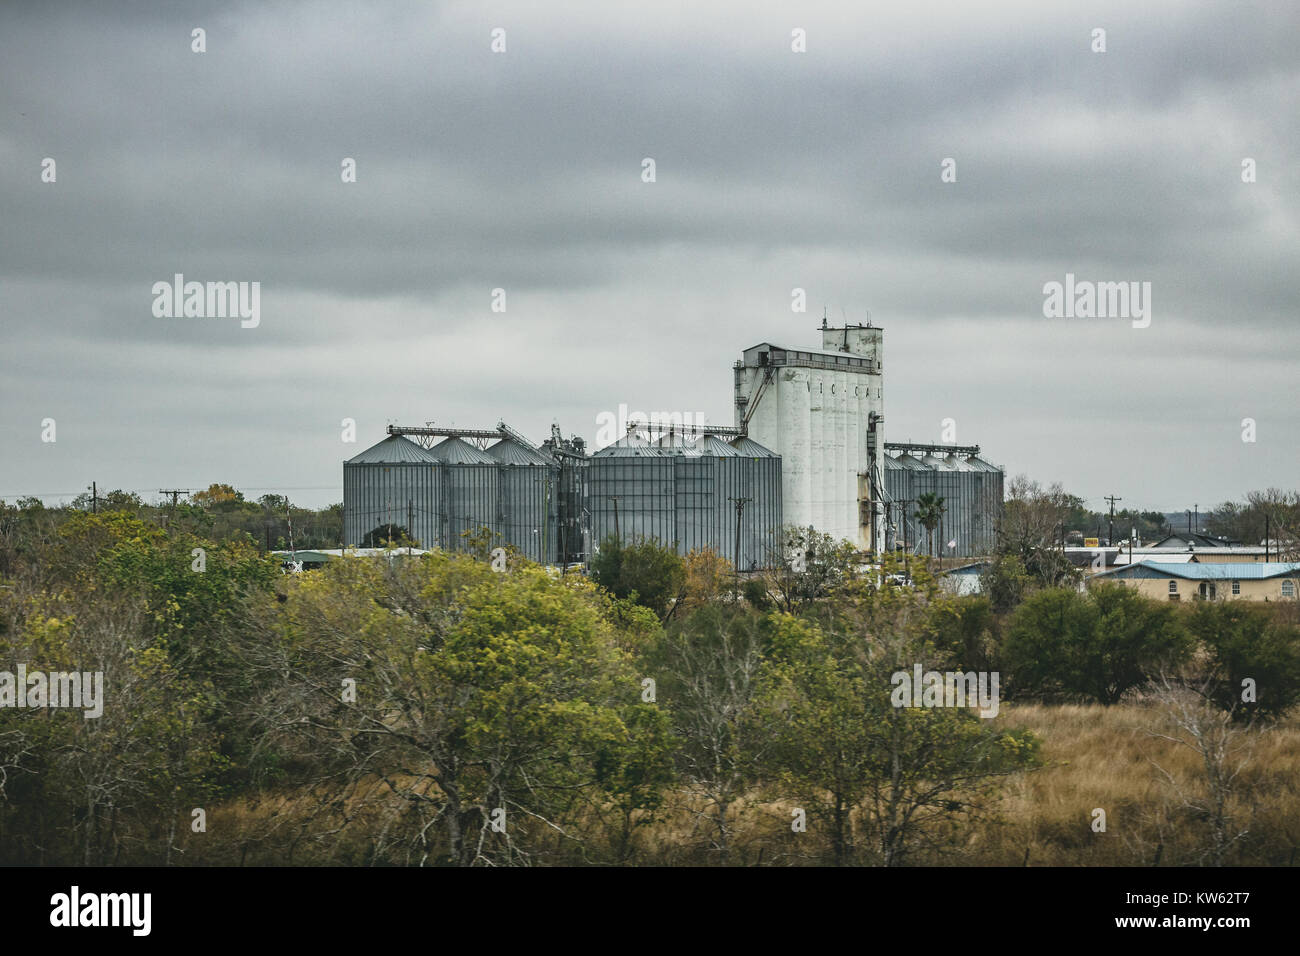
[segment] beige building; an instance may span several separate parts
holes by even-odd
[[[1197,562],[1167,563],[1140,560],[1137,564],[1095,574],[1088,581],[1088,585],[1113,580],[1135,588],[1145,596],[1155,600],[1181,601],[1214,600],[1295,601],[1300,594],[1300,562],[1236,563],[1211,563],[1203,559]]]

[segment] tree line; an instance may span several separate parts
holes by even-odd
[[[891,696],[899,672],[1001,671],[1007,700],[1119,702],[1157,678],[1209,683],[1206,697],[1239,717],[1279,720],[1300,688],[1296,621],[1236,605],[1177,608],[1151,604],[1124,590],[1030,587],[1011,606],[947,593],[924,560],[869,566],[848,545],[807,529],[786,529],[783,558],[763,575],[740,576],[711,551],[682,556],[656,540],[604,543],[590,575],[561,574],[509,553],[503,568],[488,534],[467,552],[333,560],[317,571],[288,575],[244,533],[217,540],[207,524],[133,510],[52,510],[27,505],[0,510],[0,668],[103,670],[107,687],[103,717],[87,720],[80,711],[0,706],[0,860],[15,864],[236,863],[395,865],[518,865],[646,863],[903,865],[944,861],[967,851],[972,826],[992,818],[1006,786],[1043,766],[1043,739],[1008,712],[992,721],[965,707],[897,706]],[[1246,676],[1258,683],[1258,707],[1241,707],[1236,685]]]

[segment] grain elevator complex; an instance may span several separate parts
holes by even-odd
[[[344,463],[344,532],[348,546],[373,545],[396,527],[427,548],[467,550],[472,536],[487,527],[494,545],[511,545],[532,560],[548,564],[583,564],[610,535],[625,541],[651,537],[685,552],[710,547],[745,571],[769,567],[781,560],[783,526],[808,527],[850,542],[862,552],[925,550],[928,537],[916,514],[917,498],[932,493],[943,499],[943,515],[931,538],[946,556],[972,556],[991,552],[1003,494],[1003,471],[979,457],[980,447],[884,442],[883,330],[870,324],[828,327],[823,319],[821,348],[793,348],[766,342],[747,348],[734,366],[734,423],[728,426],[632,421],[621,438],[589,454],[582,438],[563,439],[558,428],[539,446],[501,422],[489,429],[389,425],[387,437]]]

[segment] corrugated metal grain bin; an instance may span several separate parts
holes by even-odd
[[[653,538],[671,546],[676,536],[674,488],[675,457],[672,451],[656,447],[633,433],[615,443],[592,454],[587,466],[590,492],[589,505],[593,548],[615,533],[625,542],[643,538]]]
[[[730,560],[735,546],[726,546],[728,529],[734,529],[735,521],[733,503],[727,500],[728,491],[734,492],[738,471],[735,466],[738,453],[724,442],[712,435],[686,436],[674,434],[661,439],[656,445],[674,456],[674,537],[679,553],[684,555],[694,550],[711,549]]]
[[[407,527],[422,547],[464,551],[470,547],[463,535],[486,527],[497,536],[493,541],[514,546],[529,559],[547,564],[589,560],[594,547],[616,532],[625,541],[652,537],[684,554],[708,547],[746,571],[770,567],[780,556],[782,521],[782,463],[780,457],[751,439],[671,435],[651,443],[635,433],[589,457],[579,450],[535,446],[508,435],[484,451],[453,435],[428,450],[396,434],[344,463],[345,531],[348,545],[365,544],[367,535],[384,526]]]
[[[903,504],[907,502],[914,502],[918,495],[916,475],[927,472],[926,466],[913,456],[904,453],[896,456],[885,454],[885,473],[886,491],[890,502],[887,517],[887,525],[892,529],[887,538],[887,544],[890,549],[905,546],[913,553],[917,550],[920,539],[917,534],[918,525],[913,516],[914,504]]]
[[[390,436],[344,463],[344,527],[345,543],[350,546],[361,546],[370,533],[389,525],[408,528],[411,537],[424,547],[435,547],[438,532],[437,515],[441,476],[438,460],[427,451],[404,437]]]
[[[946,554],[966,556],[983,553],[981,546],[983,537],[980,527],[980,496],[983,484],[982,473],[978,472],[955,454],[949,454],[943,461],[952,477],[953,498],[945,503],[946,507],[943,542]],[[956,542],[952,548],[946,547],[949,541]]]
[[[740,477],[734,490],[724,489],[727,496],[738,496],[750,498],[744,509],[741,531],[740,569],[744,571],[773,567],[780,561],[782,548],[783,507],[782,460],[774,452],[748,437],[736,437],[729,443],[739,456],[733,461]],[[734,549],[734,524],[731,529],[733,540],[723,553],[732,561]]]
[[[740,515],[740,568],[746,570],[768,567],[779,554],[781,521],[781,460],[768,449],[746,438],[729,443],[712,434],[699,436],[668,435],[651,444],[633,435],[593,454],[589,466],[593,536],[597,543],[615,532],[615,503],[617,507],[617,528],[624,541],[653,537],[684,555],[695,549],[709,549],[736,563],[737,499],[745,499]]]
[[[427,451],[441,464],[441,486],[436,519],[439,530],[437,545],[448,551],[465,551],[471,549],[464,533],[475,533],[485,527],[494,532],[501,532],[498,468],[495,459],[460,438],[450,436]]]
[[[976,456],[971,456],[965,460],[975,473],[979,489],[976,499],[976,534],[974,538],[975,549],[971,553],[982,554],[991,554],[996,546],[996,533],[1003,509],[1005,474],[1002,469]]]
[[[972,556],[990,554],[995,544],[995,525],[1001,512],[1003,485],[1003,471],[975,456],[925,454],[920,459],[905,453],[896,456],[886,455],[885,468],[886,493],[891,501],[889,515],[892,526],[887,543],[891,548],[905,543],[910,553],[926,552],[929,534],[916,517],[916,501],[922,494],[933,493],[943,499],[944,515],[933,533],[934,551],[949,556]],[[904,517],[902,502],[907,502]],[[949,540],[956,543],[948,548]]]
[[[559,467],[554,459],[538,450],[511,439],[505,439],[489,448],[486,454],[497,462],[500,500],[500,533],[504,542],[513,546],[530,560],[553,565],[557,559],[557,508]]]

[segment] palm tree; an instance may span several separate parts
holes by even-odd
[[[945,512],[944,499],[933,492],[928,492],[919,496],[916,501],[916,518],[927,531],[927,545],[929,552],[933,557],[933,532],[939,524]]]

